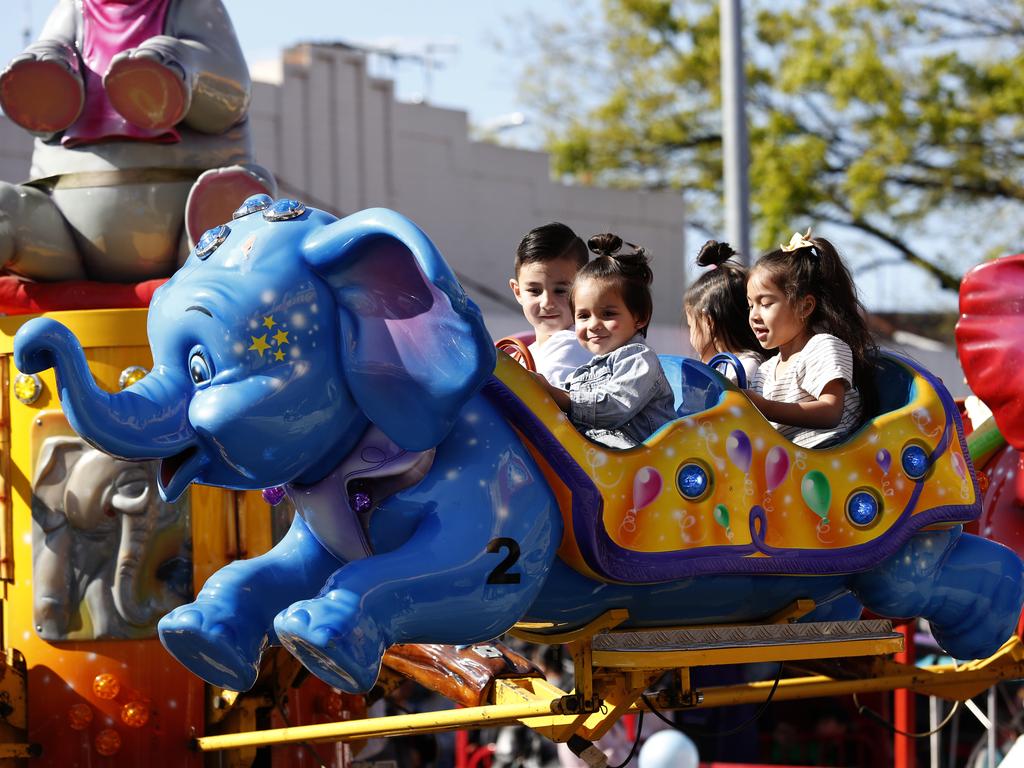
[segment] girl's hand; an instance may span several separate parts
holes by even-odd
[[[563,411],[569,412],[571,402],[567,391],[561,389],[553,385],[541,374],[537,372],[530,372],[531,376],[543,387]]]

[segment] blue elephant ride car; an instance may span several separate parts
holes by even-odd
[[[961,659],[988,656],[1014,631],[1022,602],[1022,563],[1008,548],[962,533],[960,524],[979,515],[979,491],[956,408],[940,382],[908,361],[887,357],[881,387],[885,408],[841,447],[803,450],[778,435],[737,389],[699,362],[666,360],[677,387],[679,417],[634,449],[616,452],[585,440],[519,364],[496,353],[481,316],[427,236],[397,212],[374,208],[340,220],[297,200],[247,199],[230,222],[206,232],[181,268],[154,296],[148,320],[153,372],[116,395],[97,389],[75,336],[51,318],[25,323],[15,339],[15,365],[25,373],[56,367],[59,393],[68,421],[86,440],[121,458],[160,459],[159,488],[166,499],[178,498],[193,482],[238,489],[281,487],[298,510],[284,539],[262,556],[229,564],[210,578],[192,603],[176,608],[159,622],[161,641],[185,666],[210,683],[241,691],[253,685],[266,644],[281,643],[318,677],[346,691],[367,691],[376,681],[385,649],[396,643],[468,644],[494,638],[522,620],[562,631],[587,624],[611,609],[627,609],[626,627],[756,622],[803,598],[816,602],[814,617],[849,618],[863,606],[884,617],[926,617],[943,648]]]

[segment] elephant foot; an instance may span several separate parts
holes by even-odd
[[[996,542],[950,529],[917,534],[902,551],[878,568],[858,575],[854,580],[855,591],[868,609],[881,616],[898,617],[918,616],[928,621],[935,639],[947,654],[960,659],[981,659],[992,655],[1015,631],[1024,598],[1024,565],[1014,552]]]
[[[269,172],[258,166],[237,166],[208,170],[199,176],[187,199],[185,220],[187,234],[193,246],[206,230],[231,221],[233,212],[250,196],[263,193],[275,195],[276,187]]]
[[[359,613],[357,596],[341,590],[335,590],[320,598],[298,602],[278,615],[274,622],[274,628],[282,645],[317,677],[331,685],[349,693],[359,693],[370,691],[377,679],[386,645],[381,629],[375,620]]]
[[[134,125],[147,130],[160,131],[170,129],[185,117],[190,98],[181,68],[171,63],[163,63],[147,56],[115,59],[104,78],[104,85],[111,104],[117,112]]]
[[[24,58],[12,64],[0,77],[0,102],[6,115],[23,128],[31,132],[47,134],[64,130],[72,124],[78,116],[84,103],[84,89],[80,79],[59,59],[41,59],[33,56]]]
[[[1016,631],[1024,597],[1024,578],[1019,559],[1010,550],[1003,548],[1006,555],[999,564],[994,557],[987,564],[980,560],[976,566],[980,573],[971,581],[961,582],[960,589],[978,589],[975,594],[967,597],[961,596],[948,600],[937,615],[924,615],[937,642],[950,655],[959,659],[982,659],[991,656]]]
[[[189,670],[207,682],[233,691],[245,691],[252,687],[257,678],[261,654],[267,643],[265,632],[249,625],[240,617],[228,614],[213,602],[195,602],[175,609],[160,620],[158,627],[160,639],[167,651]]]

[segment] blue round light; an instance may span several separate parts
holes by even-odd
[[[200,238],[196,245],[195,255],[201,260],[206,260],[227,238],[230,233],[230,228],[226,225],[220,225],[216,227],[206,231]]]
[[[866,490],[857,490],[847,499],[846,510],[847,517],[853,525],[863,527],[869,525],[875,521],[880,511],[880,504],[877,496]]]
[[[710,478],[707,470],[700,464],[691,462],[682,465],[677,474],[677,482],[680,493],[686,499],[692,501],[699,499],[705,495],[710,487]]]
[[[901,455],[901,462],[903,470],[907,477],[913,480],[921,479],[929,469],[929,458],[924,448],[917,444],[912,443],[904,448]]]
[[[237,219],[268,208],[273,204],[273,200],[267,193],[261,193],[249,197],[233,212],[232,219]]]
[[[266,221],[279,221],[291,219],[300,216],[305,212],[306,208],[302,202],[291,199],[282,199],[275,202],[268,208],[263,211],[263,216]]]

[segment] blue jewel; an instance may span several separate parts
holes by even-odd
[[[237,219],[268,208],[273,204],[273,200],[266,192],[248,197],[232,214],[232,219]]]
[[[216,227],[206,231],[197,242],[195,250],[196,256],[201,260],[206,260],[227,238],[230,233],[230,228],[226,225],[220,225]]]
[[[710,486],[710,479],[706,468],[699,463],[691,462],[682,465],[677,474],[677,485],[682,496],[686,499],[692,501],[699,499],[706,494]]]
[[[280,221],[295,218],[302,215],[306,209],[305,205],[300,201],[289,199],[282,199],[275,202],[268,208],[263,211],[263,216],[266,221]]]
[[[863,527],[869,525],[875,521],[880,511],[880,504],[877,496],[869,491],[865,490],[857,490],[848,498],[846,506],[846,514],[853,525]]]
[[[904,448],[901,457],[901,462],[903,470],[907,477],[913,480],[921,479],[927,472],[929,468],[929,458],[924,448],[916,443],[911,443]]]

